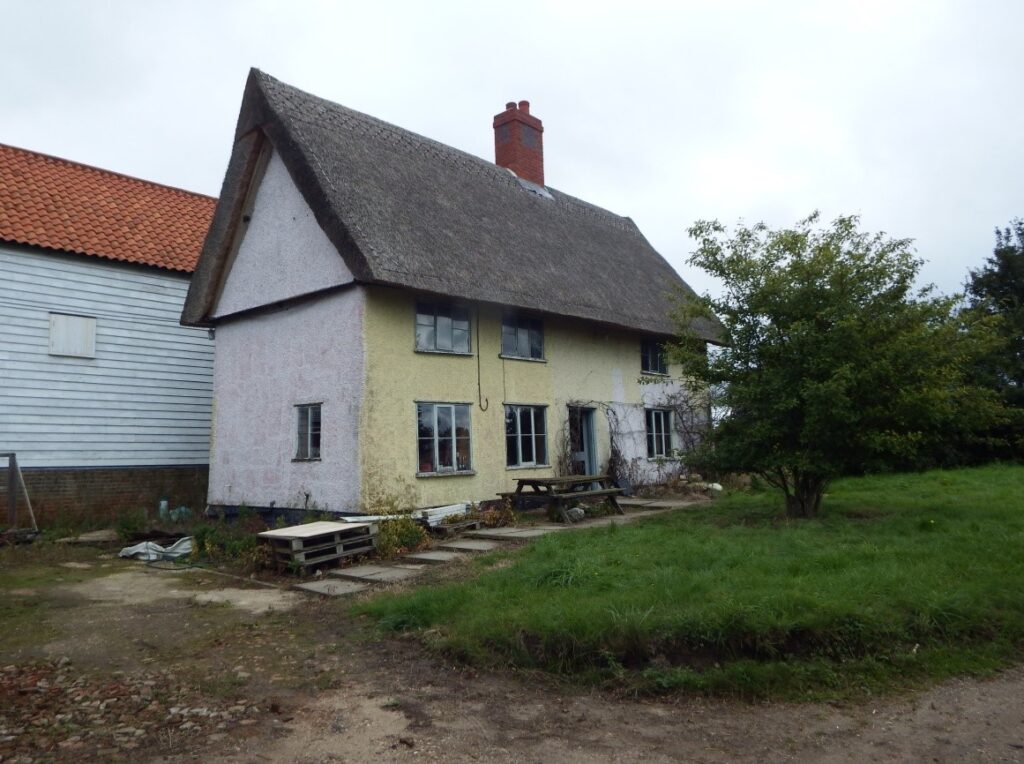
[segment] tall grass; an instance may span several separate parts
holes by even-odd
[[[638,524],[548,535],[517,555],[512,566],[485,572],[467,582],[374,599],[360,608],[389,630],[421,630],[429,644],[457,658],[474,663],[536,668],[650,690],[677,688],[749,696],[817,697],[897,686],[960,673],[985,673],[1020,657],[1024,638],[1024,467],[992,466],[984,468],[843,480],[832,486],[821,519],[787,521],[773,493],[734,494],[705,510],[679,512]]]

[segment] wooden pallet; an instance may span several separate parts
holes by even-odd
[[[432,534],[444,537],[450,537],[467,530],[479,529],[481,526],[481,521],[477,520],[467,520],[449,524],[441,524],[434,526],[430,526],[428,529]]]
[[[348,523],[318,522],[268,531],[258,534],[270,544],[277,562],[290,566],[309,567],[373,551],[376,543],[377,525],[370,523]]]

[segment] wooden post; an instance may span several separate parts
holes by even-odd
[[[10,529],[16,528],[17,520],[17,500],[19,483],[16,457],[14,453],[8,453],[8,483],[7,487],[8,499],[8,525]]]

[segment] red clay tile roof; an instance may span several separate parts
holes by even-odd
[[[34,152],[0,144],[0,240],[191,273],[194,269],[216,204],[216,199]]]

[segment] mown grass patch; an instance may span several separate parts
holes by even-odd
[[[479,664],[536,668],[591,680],[608,681],[642,691],[677,690],[755,697],[835,697],[902,686],[957,674],[986,674],[1021,657],[1024,639],[1024,467],[994,466],[976,469],[851,479],[833,485],[820,520],[785,520],[775,493],[732,494],[707,509],[679,512],[639,524],[549,535],[516,555],[512,564],[460,583],[376,598],[358,607],[387,630],[419,630],[430,645],[462,660]]]

